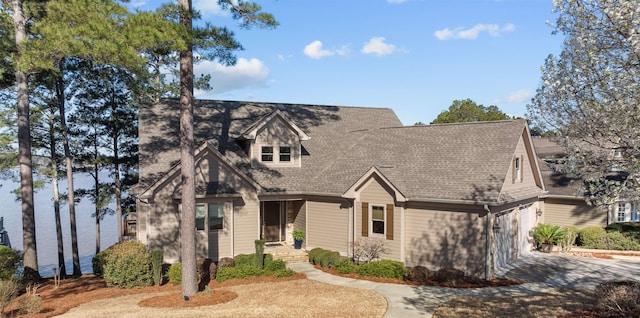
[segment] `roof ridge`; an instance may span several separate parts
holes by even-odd
[[[254,104],[277,105],[284,105],[303,106],[308,107],[329,108],[333,107],[342,108],[371,109],[378,109],[393,110],[392,108],[388,107],[363,106],[351,105],[329,105],[304,103],[284,102],[248,101],[238,100],[216,99],[201,99],[195,98],[194,101],[197,102],[229,102],[245,104]],[[179,98],[161,98],[161,100],[179,100]]]
[[[508,123],[521,122],[525,122],[525,120],[523,119],[505,119],[507,120],[502,120],[482,121],[464,122],[446,123],[432,124],[426,125],[422,125],[408,126],[411,127],[423,127],[436,126],[457,125],[472,125],[481,124],[502,123]]]

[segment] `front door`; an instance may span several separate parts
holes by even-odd
[[[282,224],[282,211],[284,206],[284,202],[274,201],[265,201],[262,205],[262,228],[264,240],[268,242],[275,242],[282,241],[281,233],[284,228]]]

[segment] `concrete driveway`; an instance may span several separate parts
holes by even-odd
[[[558,288],[587,289],[593,288],[600,282],[610,280],[637,279],[640,275],[640,257],[631,257],[624,259],[604,259],[533,252],[520,258],[517,262],[497,273],[498,277],[522,280],[526,282],[522,285],[491,288],[458,289],[428,286],[413,286],[379,283],[344,278],[327,274],[314,268],[308,264],[300,264],[291,267],[295,270],[307,273],[308,278],[328,283],[360,288],[372,289],[384,296],[388,303],[388,310],[384,317],[431,317],[440,304],[458,296],[524,295],[543,292]]]
[[[553,288],[567,287],[577,289],[594,288],[598,283],[609,280],[637,280],[640,276],[640,257],[628,257],[617,259],[606,259],[534,252],[522,258],[517,262],[499,274],[503,277],[523,280],[532,284],[543,285]]]

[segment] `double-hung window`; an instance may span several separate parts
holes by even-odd
[[[289,146],[283,146],[279,147],[279,161],[282,162],[290,162],[291,160],[291,147]]]
[[[627,203],[625,202],[619,202],[617,206],[616,222],[625,222],[626,220]]]
[[[266,162],[273,162],[274,158],[274,147],[270,146],[262,146],[261,149],[261,161]]]
[[[212,231],[222,229],[224,228],[224,203],[200,203],[196,205],[196,230],[201,231],[207,230]]]
[[[637,201],[631,203],[631,222],[640,222],[640,216],[638,212],[638,206],[639,202]]]
[[[385,234],[385,205],[375,205],[371,204],[371,236],[384,236]]]

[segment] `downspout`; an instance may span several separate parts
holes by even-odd
[[[352,255],[352,259],[354,259],[355,255],[355,250],[354,250],[356,238],[356,217],[355,219],[356,213],[355,204],[355,200],[354,198],[351,202],[352,223],[352,241],[351,247]]]
[[[230,208],[231,222],[230,228],[231,227],[230,231],[231,241],[231,258],[235,257],[235,213],[234,200],[226,202],[225,201],[225,205],[229,204]]]
[[[487,218],[485,224],[486,243],[485,258],[485,280],[492,280],[491,270],[492,266],[491,249],[492,244],[491,240],[492,222],[492,214],[490,209],[488,205],[484,204],[483,208],[487,213]]]
[[[406,264],[405,251],[405,210],[406,202],[400,205],[400,213],[401,211],[400,219],[401,217],[400,224],[401,228],[400,231],[401,235],[400,240],[400,261]]]
[[[348,205],[348,220],[347,224],[348,228],[347,239],[347,255],[345,255],[349,258],[351,254],[351,245],[352,247],[351,241],[351,237],[353,237],[353,230],[351,224],[353,224],[352,217],[352,209],[353,211],[352,205],[350,200],[346,200],[346,201]]]

